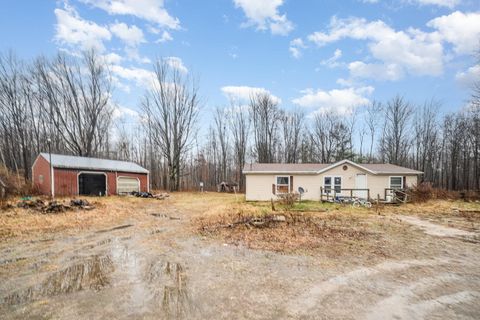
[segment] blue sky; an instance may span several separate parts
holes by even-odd
[[[153,60],[161,56],[186,74],[197,76],[206,114],[216,106],[228,105],[229,98],[246,99],[251,92],[264,91],[275,97],[285,109],[299,108],[310,114],[317,112],[336,112],[346,114],[367,104],[374,99],[384,101],[400,93],[413,103],[420,104],[433,98],[442,103],[442,112],[456,111],[464,107],[470,94],[469,85],[476,79],[480,79],[480,67],[472,56],[480,46],[480,2],[472,0],[405,0],[393,1],[371,0],[332,1],[270,0],[212,0],[208,1],[152,0],[115,0],[23,1],[4,1],[0,16],[1,52],[12,49],[22,58],[30,59],[40,54],[52,55],[60,49],[73,54],[93,47],[109,61],[115,82],[114,98],[125,115],[134,115],[129,110],[138,110],[141,96],[148,85]]]

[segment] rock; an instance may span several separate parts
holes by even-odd
[[[286,217],[283,215],[274,215],[272,220],[276,222],[286,222]]]

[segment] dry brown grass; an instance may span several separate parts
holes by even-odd
[[[480,231],[480,202],[467,202],[460,200],[453,201],[451,200],[430,200],[421,204],[415,203],[411,203],[395,207],[387,207],[383,210],[388,213],[415,215],[444,225],[469,231]]]
[[[203,215],[193,221],[197,232],[201,235],[235,245],[244,245],[253,249],[260,249],[290,253],[320,253],[330,257],[336,257],[346,255],[355,255],[382,257],[394,255],[400,246],[403,246],[407,239],[403,239],[409,234],[405,230],[405,226],[384,217],[373,214],[373,211],[352,209],[348,207],[342,208],[335,207],[326,212],[319,212],[271,211],[261,204],[238,203],[233,205],[223,207],[221,212],[215,214]],[[257,228],[249,222],[257,220],[269,222]],[[274,222],[273,216],[285,216],[285,222]]]
[[[139,199],[129,197],[129,198],[108,197],[110,198],[86,198],[96,207],[92,210],[77,210],[60,213],[43,214],[33,209],[26,209],[14,207],[0,212],[0,241],[9,238],[36,235],[40,235],[44,236],[50,234],[63,231],[73,231],[84,230],[93,227],[105,227],[127,218],[135,214],[135,208],[138,207]],[[69,202],[69,198],[65,198],[58,201]],[[15,204],[15,199],[10,202]]]
[[[106,228],[120,224],[127,220],[136,220],[137,224],[149,223],[144,217],[154,212],[163,212],[165,208],[174,209],[187,217],[201,214],[210,210],[221,210],[222,206],[229,205],[238,201],[244,201],[242,196],[235,197],[231,195],[214,193],[188,193],[180,192],[172,194],[168,200],[161,200],[131,197],[123,197],[113,196],[101,198],[95,197],[86,197],[96,208],[88,211],[82,210],[59,213],[43,214],[34,210],[18,208],[15,205],[19,198],[12,199],[8,202],[14,206],[6,210],[0,210],[0,241],[10,238],[39,235],[44,236],[53,235],[58,232],[67,232],[72,233],[93,228],[99,229]],[[60,198],[59,201],[69,202],[70,198]]]
[[[15,208],[0,212],[0,240],[16,237],[23,237],[39,235],[43,237],[54,236],[57,232],[74,233],[81,230],[96,229],[106,229],[123,224],[130,223],[147,228],[159,218],[152,217],[152,212],[181,218],[177,231],[185,235],[194,233],[228,243],[245,245],[251,248],[287,252],[322,252],[326,255],[333,256],[348,254],[354,255],[395,256],[414,245],[415,234],[406,225],[388,217],[391,213],[417,215],[446,224],[470,230],[480,228],[479,203],[469,203],[458,201],[433,200],[420,204],[409,204],[396,207],[387,206],[381,209],[378,216],[376,209],[355,208],[330,204],[320,204],[316,202],[304,202],[290,209],[277,205],[277,211],[271,212],[271,203],[246,203],[243,196],[223,193],[175,193],[167,200],[160,200],[128,197],[87,198],[96,204],[96,209],[89,211],[80,210],[56,214],[43,214],[30,210]],[[238,223],[256,217],[268,217],[273,214],[284,215],[287,221],[273,223],[264,228],[256,228],[247,223]]]

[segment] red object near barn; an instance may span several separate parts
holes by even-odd
[[[32,167],[32,174],[33,184],[39,189],[42,194],[56,196],[94,195],[99,196],[122,194],[133,192],[149,192],[149,171],[146,169],[132,162],[65,155],[41,153],[36,159]]]

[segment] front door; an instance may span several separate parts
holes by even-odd
[[[367,181],[366,174],[360,173],[362,174],[357,174],[355,178],[355,189],[367,189]],[[367,190],[363,191],[355,191],[354,195],[360,198],[365,198],[365,200],[368,196],[368,194]]]

